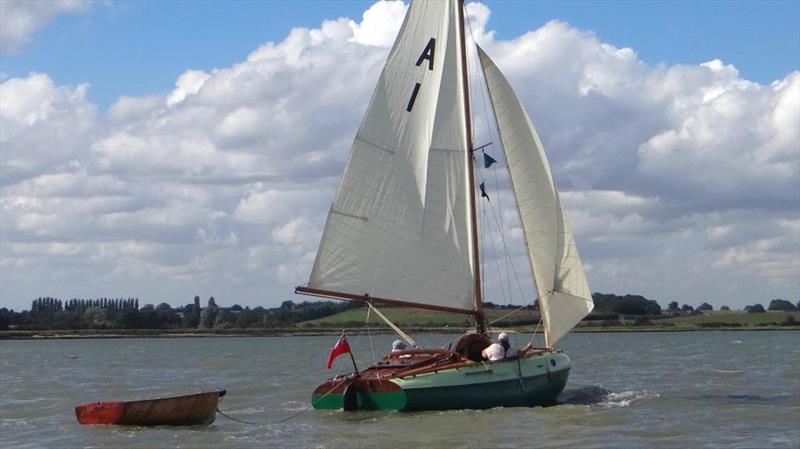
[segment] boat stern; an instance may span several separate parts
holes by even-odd
[[[347,376],[347,377],[329,379],[315,389],[311,397],[311,404],[315,409],[332,410],[342,409],[347,410],[403,410],[406,406],[406,394],[398,385],[389,380],[381,379],[363,379],[359,377]]]

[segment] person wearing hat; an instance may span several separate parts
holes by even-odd
[[[398,339],[393,342],[392,347],[392,353],[396,352],[405,351],[406,349],[406,344],[402,341]]]
[[[513,346],[510,342],[508,334],[503,332],[498,335],[498,341],[490,345],[482,351],[482,357],[489,361],[495,361],[502,360],[508,357],[514,357],[518,355],[518,351]]]

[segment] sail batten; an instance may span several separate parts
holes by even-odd
[[[559,197],[541,141],[524,107],[503,75],[483,50],[478,47],[479,56],[507,163],[514,195],[516,200],[539,300],[545,332],[545,344],[550,347],[593,309],[593,303],[580,258]]]

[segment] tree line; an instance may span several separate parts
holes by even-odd
[[[688,304],[679,305],[678,301],[669,302],[666,309],[662,309],[660,305],[654,300],[650,300],[640,295],[626,295],[622,296],[611,294],[596,293],[592,295],[595,306],[593,313],[616,313],[622,315],[644,315],[657,316],[663,313],[671,315],[692,314],[713,311],[714,307],[707,302],[703,302],[697,308]],[[796,304],[784,299],[772,299],[766,309],[759,303],[745,306],[743,310],[750,313],[759,313],[767,310],[780,311],[795,311],[800,310],[800,301]],[[724,305],[718,310],[729,311],[730,307]]]
[[[19,312],[0,307],[0,329],[188,329],[267,328],[290,327],[295,324],[325,317],[350,309],[364,307],[362,303],[347,301],[305,301],[298,303],[287,301],[275,308],[231,306],[227,307],[218,306],[213,296],[208,299],[205,307],[201,307],[200,296],[195,296],[192,302],[180,307],[173,307],[164,301],[158,305],[146,304],[140,308],[138,298],[116,298],[72,299],[65,301],[50,297],[41,297],[33,300],[30,309]],[[696,308],[687,304],[679,305],[677,301],[671,301],[665,310],[655,301],[639,295],[622,295],[593,293],[595,308],[584,320],[591,321],[615,322],[623,316],[634,316],[644,324],[648,323],[647,319],[673,315],[695,314],[714,310],[706,301]],[[780,310],[791,311],[800,310],[800,305],[781,299],[773,299],[766,310]],[[745,306],[745,311],[752,313],[766,312],[762,304],[757,304]],[[514,309],[519,307],[512,305],[499,306],[486,301],[486,308]],[[535,311],[539,308],[536,302],[524,308]],[[722,306],[720,310],[729,310],[728,306]]]
[[[195,296],[192,302],[180,307],[173,307],[164,301],[158,305],[146,304],[140,308],[138,298],[106,298],[61,300],[57,298],[44,297],[33,300],[30,309],[19,312],[0,307],[0,329],[56,329],[60,330],[97,329],[190,329],[269,328],[289,326],[299,322],[325,317],[351,308],[362,307],[360,303],[327,301],[294,303],[286,300],[278,307],[268,309],[261,307],[250,308],[235,304],[229,307],[218,306],[213,296],[209,298],[205,307],[201,307],[200,296]]]
[[[63,302],[59,299],[50,297],[40,297],[33,301],[30,310],[32,314],[52,314],[59,311],[66,311],[68,312],[77,310],[81,313],[90,308],[95,307],[113,310],[134,310],[139,309],[139,302],[138,298],[116,298],[78,299],[73,299]]]

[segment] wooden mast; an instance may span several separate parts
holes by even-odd
[[[464,0],[457,0],[459,23],[459,36],[461,52],[460,61],[461,65],[465,120],[466,124],[466,140],[468,183],[472,240],[473,266],[473,274],[475,281],[474,290],[476,326],[479,333],[485,333],[485,324],[482,300],[482,293],[480,271],[480,260],[477,222],[473,151],[471,113],[469,95],[469,82],[467,64],[465,29]]]

